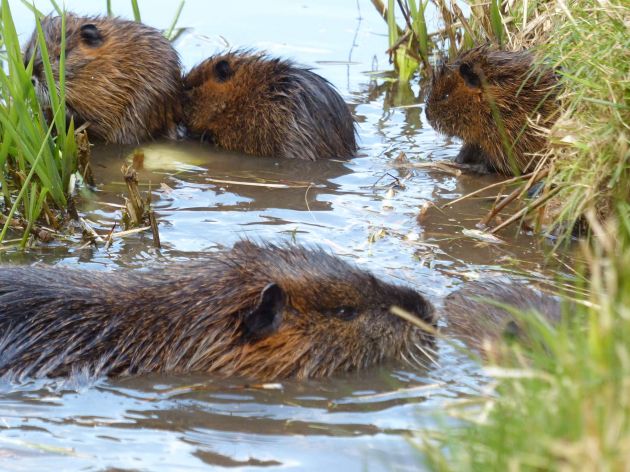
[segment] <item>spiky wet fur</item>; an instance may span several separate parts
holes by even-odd
[[[557,109],[557,79],[553,69],[544,66],[536,65],[534,55],[529,51],[513,52],[501,51],[486,44],[461,53],[453,62],[434,68],[430,87],[427,93],[426,114],[430,124],[438,131],[448,136],[461,138],[464,143],[457,159],[460,163],[485,164],[488,170],[506,174],[521,173],[533,169],[546,147],[546,139],[536,128],[549,128],[555,120]],[[479,78],[480,86],[471,86],[461,74],[462,64]],[[500,130],[502,126],[505,131],[505,140]],[[498,115],[493,113],[493,105]]]
[[[200,261],[142,271],[97,272],[48,267],[2,267],[0,271],[0,373],[20,377],[64,376],[79,372],[95,375],[133,375],[151,372],[172,373],[206,372],[226,376],[234,375],[266,379],[322,377],[341,372],[363,369],[388,359],[416,358],[432,346],[432,337],[388,312],[396,304],[426,322],[434,325],[433,306],[416,292],[408,288],[387,284],[321,249],[307,249],[297,246],[257,245],[244,240],[230,250],[212,253]],[[281,314],[282,321],[275,331],[263,337],[252,337],[244,325],[244,318],[259,302],[261,292],[271,284],[277,284],[286,294],[286,304]],[[357,316],[349,320],[338,317],[342,309],[347,315],[349,307],[357,310]]]
[[[203,137],[226,149],[254,155],[316,160],[322,158],[346,158],[356,155],[355,122],[346,104],[338,93],[327,80],[308,69],[300,67],[289,61],[269,57],[264,54],[247,51],[236,51],[213,56],[193,68],[184,79],[187,98],[185,109],[185,123],[191,136]],[[230,75],[222,78],[217,71],[217,64],[229,68]]]
[[[73,118],[77,126],[89,121],[88,131],[90,138],[110,143],[135,144],[153,138],[163,137],[176,138],[177,123],[181,118],[181,68],[178,55],[168,40],[157,29],[135,22],[117,18],[95,16],[83,17],[66,12],[66,60],[65,64],[66,84],[66,97],[68,116]],[[47,16],[41,21],[55,79],[59,82],[59,59],[62,36],[62,17]],[[36,89],[43,107],[49,106],[48,90],[40,53],[36,54],[33,75]],[[81,36],[81,26],[94,24],[103,37],[102,44],[96,46],[86,45]],[[24,56],[27,62],[36,52],[37,30],[25,46]]]

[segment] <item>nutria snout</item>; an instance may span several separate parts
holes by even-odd
[[[74,119],[76,126],[89,122],[89,137],[110,143],[135,144],[148,139],[164,136],[175,139],[177,134],[177,124],[181,117],[181,93],[182,83],[180,62],[178,55],[167,39],[156,29],[139,23],[118,18],[104,17],[83,17],[70,13],[65,13],[65,87],[68,117]],[[55,81],[59,84],[62,34],[62,17],[46,16],[41,23]],[[50,107],[50,99],[41,54],[37,50],[37,30],[25,46],[24,58],[27,64],[35,54],[33,66],[33,80],[42,108]]]
[[[69,375],[78,371],[96,375],[129,375],[153,372],[170,373],[206,372],[226,376],[235,375],[268,379],[321,377],[369,367],[385,360],[418,355],[433,342],[431,336],[389,312],[395,304],[431,325],[435,323],[432,305],[414,290],[389,284],[325,251],[294,246],[257,245],[243,240],[230,250],[210,254],[201,261],[141,271],[98,272],[41,267],[3,267],[0,271],[0,374],[36,377]]]
[[[184,121],[190,135],[206,139],[223,148],[254,155],[314,160],[322,158],[346,158],[355,155],[357,148],[355,136],[355,122],[346,104],[338,93],[327,80],[308,69],[296,65],[290,61],[272,58],[260,53],[237,51],[213,56],[193,68],[185,77],[186,100]]]
[[[451,137],[460,138],[464,142],[456,161],[471,164],[504,174],[520,173],[532,170],[546,146],[546,140],[531,124],[544,128],[550,127],[555,119],[557,87],[557,79],[553,69],[544,66],[536,65],[533,54],[527,51],[515,52],[500,51],[485,45],[463,52],[450,64],[443,64],[434,69],[426,103],[426,115],[431,125],[438,131]]]
[[[551,324],[557,324],[561,318],[561,302],[552,296],[529,288],[518,282],[511,283],[499,277],[475,282],[466,283],[458,290],[447,296],[444,302],[443,314],[447,322],[445,333],[463,341],[469,348],[484,356],[492,356],[496,354],[499,342],[508,338],[515,338],[521,341],[526,341],[524,319],[517,316],[509,309],[515,309],[524,316],[535,313]]]

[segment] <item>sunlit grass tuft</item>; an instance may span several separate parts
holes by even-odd
[[[61,69],[58,86],[53,76],[37,12],[33,11],[36,21],[39,41],[51,101],[52,123],[47,123],[45,115],[38,101],[31,81],[33,60],[25,64],[11,12],[8,0],[2,0],[1,7],[0,41],[3,47],[2,61],[3,66],[0,72],[0,134],[2,138],[0,145],[0,183],[3,199],[1,222],[0,243],[4,240],[10,227],[20,226],[24,230],[21,245],[25,247],[31,229],[45,209],[49,225],[56,227],[59,223],[53,209],[63,211],[67,206],[70,178],[76,170],[76,147],[73,122],[66,124],[63,64],[65,59],[62,51],[60,59]],[[65,37],[61,41],[65,47]]]
[[[615,0],[600,4],[582,0],[572,3],[571,9],[562,9],[554,16],[555,32],[553,41],[541,46],[541,51],[558,71],[564,92],[561,100],[563,112],[552,130],[550,155],[553,163],[548,181],[548,187],[566,186],[559,196],[560,210],[555,217],[555,225],[565,229],[563,235],[568,238],[572,229],[589,209],[594,208],[601,222],[611,214],[616,200],[630,201],[630,36],[627,31],[630,20],[630,10],[623,1]]]

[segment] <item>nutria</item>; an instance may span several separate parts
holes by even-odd
[[[534,55],[529,51],[513,52],[500,51],[485,45],[461,53],[452,63],[440,65],[433,70],[431,84],[427,94],[426,114],[430,124],[441,133],[462,139],[463,145],[456,159],[457,162],[476,165],[477,170],[484,169],[505,174],[521,173],[532,169],[546,146],[546,139],[529,123],[534,120],[538,126],[549,127],[553,122],[556,109],[557,79],[553,69],[536,65]]]
[[[491,357],[496,355],[499,341],[513,339],[520,341],[527,341],[524,328],[526,321],[510,311],[512,307],[525,315],[534,313],[550,324],[557,324],[561,318],[561,303],[556,297],[534,290],[518,282],[510,282],[503,278],[496,277],[481,281],[466,283],[458,290],[447,296],[444,302],[443,315],[447,323],[446,334],[461,340],[471,349],[482,355]]]
[[[346,104],[338,93],[327,80],[308,69],[296,65],[290,61],[272,58],[260,53],[238,51],[217,55],[209,58],[192,69],[184,78],[186,98],[184,123],[191,137],[200,137],[226,149],[254,155],[315,160],[321,158],[345,158],[353,156],[357,150],[355,135],[354,120]]]
[[[76,126],[89,122],[89,137],[109,143],[136,144],[144,140],[163,136],[173,138],[177,136],[177,123],[181,117],[181,91],[182,83],[180,61],[177,53],[166,38],[156,29],[139,23],[118,18],[104,17],[82,17],[66,12],[65,17],[65,87],[68,118],[73,118]],[[59,82],[59,71],[62,34],[62,17],[46,16],[41,22],[55,80]],[[37,53],[33,66],[33,80],[39,100],[44,108],[51,105],[41,54]],[[37,50],[37,29],[25,47],[24,59],[28,63]]]
[[[243,240],[229,250],[212,253],[200,261],[142,271],[97,272],[43,267],[3,267],[0,271],[0,373],[21,377],[64,376],[79,372],[95,375],[131,375],[151,372],[168,373],[206,372],[224,376],[235,375],[268,379],[322,377],[336,373],[365,368],[387,359],[414,358],[432,345],[431,336],[389,312],[394,304],[430,324],[434,324],[433,306],[414,290],[386,283],[321,249],[307,249],[297,246],[259,245]]]

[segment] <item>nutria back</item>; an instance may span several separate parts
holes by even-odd
[[[531,124],[546,128],[551,126],[555,120],[557,87],[557,77],[551,68],[535,64],[535,56],[529,51],[513,52],[501,51],[487,45],[483,45],[461,53],[453,62],[439,66],[433,70],[431,82],[426,101],[426,114],[430,124],[438,131],[448,136],[460,138],[464,143],[456,161],[466,163],[481,164],[489,170],[507,174],[520,173],[532,170],[546,148],[546,140]]]
[[[462,341],[470,348],[481,354],[491,356],[495,354],[500,341],[510,337],[523,341],[525,336],[523,328],[524,320],[509,310],[514,309],[524,316],[535,314],[553,325],[561,320],[561,305],[558,299],[552,296],[529,288],[521,283],[508,281],[498,277],[481,281],[466,283],[458,290],[446,297],[442,313],[447,323],[445,333]]]
[[[237,51],[213,56],[192,69],[185,78],[186,101],[185,110],[185,124],[190,135],[196,137],[202,137],[226,149],[259,156],[270,156],[314,160],[322,158],[347,158],[356,154],[355,122],[346,104],[338,93],[327,80],[306,68],[299,67],[290,61],[272,58],[260,53]]]
[[[156,29],[143,24],[118,18],[104,17],[83,17],[67,12],[65,18],[66,55],[65,68],[66,100],[69,118],[73,118],[77,126],[89,121],[89,137],[110,143],[135,144],[148,139],[164,136],[175,139],[181,112],[181,69],[178,55],[167,39]],[[59,59],[62,36],[62,17],[47,16],[41,22],[46,41],[55,80],[59,81]],[[41,55],[36,51],[37,34],[36,30],[25,47],[25,62],[36,54],[33,70],[33,80],[42,106],[49,106],[50,102]]]
[[[291,246],[257,245],[244,240],[230,250],[213,253],[200,261],[140,271],[97,272],[46,267],[2,267],[0,271],[0,374],[37,377],[69,375],[81,371],[91,375],[131,375],[151,372],[174,373],[200,372],[271,379],[319,377],[365,368],[388,359],[416,358],[432,343],[431,336],[390,313],[390,307],[397,305],[430,325],[435,323],[432,305],[419,294],[411,289],[386,283],[323,250]]]

